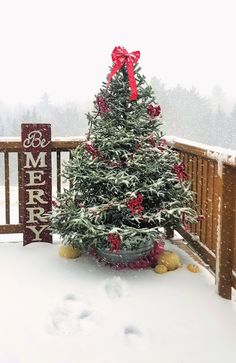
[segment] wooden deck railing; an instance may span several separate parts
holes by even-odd
[[[192,246],[202,258],[211,268],[215,272],[218,291],[220,295],[226,298],[231,298],[231,287],[236,288],[236,177],[236,155],[228,155],[226,150],[219,151],[203,145],[199,146],[190,145],[186,142],[171,138],[167,139],[168,141],[180,155],[185,164],[189,177],[192,181],[192,188],[196,193],[196,201],[199,206],[199,212],[205,216],[205,220],[192,228],[189,234],[182,227],[178,231]],[[0,206],[0,216],[3,212],[5,216],[5,223],[0,224],[0,233],[22,233],[22,198],[21,189],[22,181],[21,177],[22,163],[22,146],[20,140],[6,140],[0,139],[0,163],[2,153],[2,158],[4,174],[4,180],[5,206]],[[52,152],[55,161],[52,172],[56,175],[56,192],[60,192],[62,183],[60,174],[61,168],[62,155],[66,153],[70,155],[71,150],[77,147],[83,140],[83,138],[73,139],[52,139]],[[10,183],[9,179],[10,173],[10,167],[9,160],[12,153],[15,153],[17,157],[18,191],[18,209],[19,213],[18,223],[11,223]]]
[[[0,215],[5,214],[5,223],[0,224],[0,234],[21,233],[23,232],[22,217],[22,151],[22,145],[20,139],[16,139],[12,140],[11,139],[5,140],[0,138],[0,157],[3,153],[3,166],[4,167],[0,166],[4,172],[3,175],[3,184],[5,191],[4,190],[5,198],[5,210],[3,210],[3,205],[0,205]],[[56,162],[52,164],[52,174],[56,174],[56,180],[54,188],[54,193],[61,192],[62,181],[61,178],[61,168],[62,156],[66,153],[70,155],[71,150],[75,149],[83,140],[83,136],[82,138],[74,139],[67,138],[67,139],[60,138],[60,140],[52,139],[52,159]],[[10,162],[9,162],[11,154],[16,154],[17,165],[14,166],[17,168],[17,180],[18,198],[17,202],[18,208],[18,223],[11,223],[11,208],[10,177]]]
[[[177,138],[167,138],[172,147],[179,152],[181,158],[184,162],[190,180],[192,180],[192,190],[196,192],[196,201],[199,207],[199,212],[205,216],[205,220],[192,227],[189,234],[182,227],[177,231],[186,239],[215,273],[217,288],[220,295],[226,298],[231,298],[231,293],[232,287],[236,288],[236,150],[231,153],[226,149],[212,147],[205,145],[190,145],[188,141],[180,140]]]

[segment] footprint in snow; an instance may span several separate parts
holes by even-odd
[[[79,332],[87,331],[94,328],[96,326],[98,318],[98,314],[95,310],[91,308],[90,304],[84,297],[74,294],[65,294],[60,303],[53,307],[49,314],[48,318],[46,322],[46,329],[49,334],[54,335],[63,335],[68,336],[73,335]]]
[[[124,329],[124,334],[128,336],[140,336],[142,335],[141,331],[134,326],[126,326]]]
[[[113,300],[116,299],[118,299],[122,297],[127,294],[126,293],[127,287],[125,282],[120,279],[122,278],[118,277],[112,277],[114,278],[107,279],[105,282],[105,287],[104,285],[105,291],[106,293],[109,298]]]
[[[125,343],[132,346],[139,347],[140,349],[140,344],[141,340],[140,340],[143,336],[142,332],[137,328],[134,326],[129,325],[129,326],[124,327],[123,333],[124,335]]]

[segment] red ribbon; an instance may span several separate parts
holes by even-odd
[[[184,229],[187,233],[189,231],[189,227],[187,223],[186,217],[186,213],[184,212],[182,212],[182,223],[184,227]]]
[[[180,180],[184,180],[188,179],[188,176],[186,172],[185,171],[185,167],[183,162],[179,163],[181,164],[175,165],[174,165],[173,169],[177,176]]]
[[[112,78],[116,73],[116,72],[120,70],[124,64],[126,65],[129,81],[131,92],[130,96],[130,100],[136,100],[138,96],[138,94],[135,77],[134,78],[134,73],[133,64],[137,63],[139,58],[140,58],[140,53],[139,51],[135,51],[131,53],[127,53],[129,52],[124,48],[119,47],[115,47],[112,53],[112,61],[115,62],[115,63],[109,75],[108,76],[107,89],[109,85]]]
[[[113,253],[115,250],[117,254],[118,254],[120,250],[120,242],[121,244],[120,236],[116,234],[109,234],[108,238],[108,242],[111,243],[111,248],[109,250],[110,253]]]
[[[91,145],[87,143],[85,144],[87,152],[92,155],[92,159],[93,159],[100,156],[100,154],[99,150],[96,149]]]

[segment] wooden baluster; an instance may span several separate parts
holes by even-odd
[[[204,159],[203,161],[202,180],[202,201],[201,199],[202,211],[203,214],[206,218],[207,208],[206,200],[207,198],[207,173],[208,165],[207,160]],[[206,234],[207,224],[207,220],[205,219],[202,223],[202,225],[200,239],[205,245],[206,243]]]
[[[4,157],[4,161],[5,179],[5,212],[6,224],[10,224],[10,191],[9,174],[9,153],[6,151],[5,150]]]
[[[197,188],[197,157],[195,156],[193,156],[192,163],[192,189],[195,194],[194,198],[195,204],[197,201],[197,194],[196,196]],[[192,227],[192,232],[196,234],[197,230],[197,226],[195,223]]]
[[[57,194],[60,193],[61,193],[61,152],[59,151],[56,152],[57,160],[56,166],[57,170]]]
[[[71,179],[69,182],[69,188],[71,189],[73,185],[73,183]],[[70,149],[69,156],[70,161],[72,158],[72,152]]]
[[[219,198],[219,194],[218,196],[219,191],[217,188],[219,182],[218,181],[219,176],[218,175],[218,171],[217,162],[214,161],[214,169],[213,174],[214,172],[213,179],[213,202],[212,221],[212,245],[211,247],[213,252],[216,254],[216,248],[218,232],[217,233],[218,220]]]
[[[213,221],[212,223],[213,217],[213,188],[214,168],[214,164],[212,161],[208,161],[207,180],[207,189],[206,208],[206,227],[207,225],[206,232],[206,241],[205,243],[208,248],[212,250],[212,240],[213,236],[212,235],[212,229]]]
[[[192,163],[193,159],[192,161],[192,155],[190,155],[192,154],[188,155],[188,172],[187,172],[189,180],[191,184],[191,189],[193,189],[193,184],[192,171],[193,167]],[[190,229],[191,233],[193,233],[193,227],[191,224]]]
[[[199,213],[202,214],[203,214],[202,207],[202,189],[203,189],[202,185],[203,181],[202,177],[203,161],[201,157],[198,157],[197,160],[197,198],[196,202],[199,209]],[[199,221],[196,227],[196,232],[199,237],[201,236],[202,226],[202,220],[200,223]]]

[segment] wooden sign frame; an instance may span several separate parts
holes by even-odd
[[[23,151],[23,206],[23,246],[33,242],[45,242],[52,243],[52,236],[48,227],[49,225],[47,216],[44,215],[51,211],[52,205],[51,163],[51,124],[29,124],[25,123],[21,125],[21,135]]]

